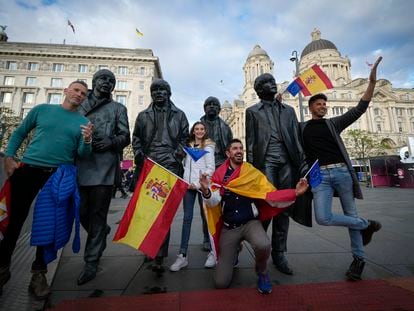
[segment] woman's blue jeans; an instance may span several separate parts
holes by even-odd
[[[203,227],[204,243],[209,243],[209,236],[206,222],[203,209],[203,203],[201,195],[202,194],[195,190],[187,190],[186,194],[184,195],[183,202],[184,213],[182,230],[180,250],[179,253],[184,255],[188,254],[187,253],[193,217],[194,204],[197,196],[200,207],[200,212],[202,219]]]

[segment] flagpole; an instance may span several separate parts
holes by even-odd
[[[295,62],[296,73],[296,77],[300,76],[299,75],[299,69],[298,58],[298,54],[296,50],[295,49],[292,53],[292,57],[289,59],[293,62]],[[303,107],[301,91],[299,91],[299,106],[300,118],[300,122],[304,122]]]
[[[190,185],[190,183],[185,180],[172,172],[163,166],[151,159],[152,158],[147,157],[145,157],[153,163],[157,165],[174,176],[182,181],[187,184]]]

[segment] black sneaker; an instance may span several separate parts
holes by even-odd
[[[354,259],[349,268],[347,272],[346,271],[346,276],[349,281],[357,281],[361,280],[361,275],[363,271],[365,265],[365,261],[361,258],[354,257]]]
[[[369,244],[372,239],[373,234],[381,229],[382,226],[380,222],[373,220],[368,220],[369,224],[367,228],[362,230],[361,231],[362,238],[363,240],[363,244],[364,246]]]

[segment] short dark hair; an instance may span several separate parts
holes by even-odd
[[[229,151],[232,145],[232,144],[237,143],[239,143],[243,145],[242,141],[240,139],[234,138],[233,139],[229,141],[226,147],[226,151]]]
[[[204,103],[204,107],[208,104],[212,102],[219,106],[220,108],[220,104],[219,99],[213,96],[209,96],[205,101]]]
[[[323,100],[327,101],[327,97],[326,95],[322,93],[319,93],[314,95],[309,99],[308,103],[308,107],[309,106],[315,102],[315,101],[319,99],[323,99]]]
[[[162,79],[156,79],[151,83],[150,88],[150,90],[151,92],[155,90],[155,88],[159,87],[163,88],[167,90],[169,96],[171,96],[171,88],[168,82]]]
[[[88,88],[88,86],[86,82],[81,80],[74,80],[76,81],[71,82],[68,87],[69,87],[74,84],[76,83],[79,84],[83,85],[87,90]]]

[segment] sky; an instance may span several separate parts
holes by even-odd
[[[274,75],[278,83],[292,80],[295,66],[289,60],[294,49],[300,54],[311,39],[311,33],[314,28],[321,30],[321,37],[334,43],[342,55],[350,58],[352,78],[367,77],[369,69],[365,62],[372,63],[379,54],[384,58],[379,68],[378,77],[388,79],[394,87],[414,88],[414,1],[404,0],[349,0],[345,1],[315,0],[300,1],[258,0],[246,1],[226,0],[170,0],[166,1],[150,0],[101,0],[97,1],[81,0],[0,0],[0,25],[8,25],[6,32],[11,42],[62,43],[65,38],[67,44],[124,48],[150,48],[159,57],[164,79],[170,83],[172,91],[172,99],[177,106],[185,111],[189,120],[193,122],[203,115],[203,102],[209,96],[217,96],[221,102],[237,99],[242,92],[244,84],[243,66],[250,52],[257,43],[266,51],[274,63]],[[67,25],[68,18],[76,29],[75,35]],[[136,27],[145,35],[140,38],[135,32]]]

